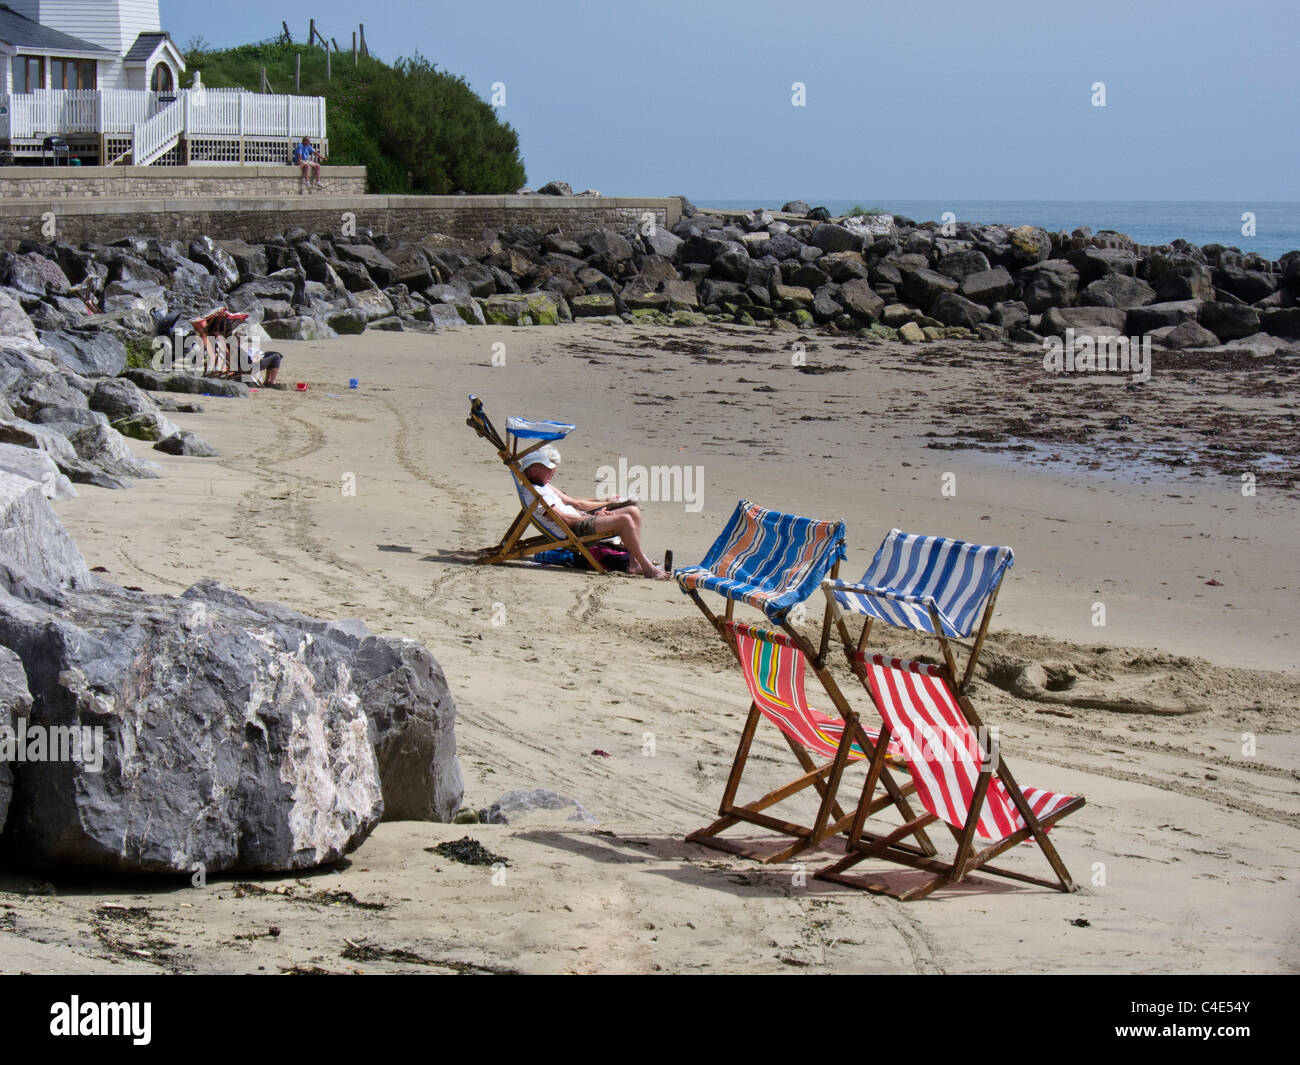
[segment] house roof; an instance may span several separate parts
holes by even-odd
[[[124,57],[125,62],[146,62],[162,42],[169,39],[169,35],[165,32],[144,32],[139,35]]]
[[[35,49],[59,52],[71,52],[113,54],[110,50],[42,25],[15,12],[6,5],[0,4],[0,40],[18,48]]]

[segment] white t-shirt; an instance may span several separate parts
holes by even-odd
[[[550,484],[541,486],[534,486],[539,494],[554,511],[568,522],[575,523],[582,520],[584,515],[575,508],[564,503],[560,498],[556,490]]]

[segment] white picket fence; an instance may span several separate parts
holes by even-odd
[[[325,140],[326,134],[325,99],[318,97],[250,93],[235,89],[204,88],[167,94],[130,90],[41,90],[20,94],[0,94],[0,141],[22,141],[57,135],[131,134],[136,163],[144,166],[160,157],[181,137],[195,136],[238,139],[252,137]]]

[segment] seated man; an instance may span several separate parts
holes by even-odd
[[[267,388],[282,390],[284,386],[277,383],[278,372],[282,362],[282,354],[278,352],[264,352],[255,347],[250,347],[247,353],[249,372],[253,377],[252,384]],[[263,375],[260,383],[255,375],[258,371],[262,371]]]
[[[643,553],[640,536],[641,515],[638,506],[629,505],[613,510],[608,509],[609,500],[604,501],[571,497],[551,486],[550,482],[560,461],[559,451],[549,445],[527,455],[522,462],[523,473],[537,489],[538,493],[573,532],[580,537],[597,533],[607,537],[620,537],[629,554],[628,572],[654,579],[665,579],[668,575]]]
[[[311,142],[309,136],[304,136],[300,144],[296,145],[293,154],[294,161],[300,168],[300,194],[302,193],[304,182],[310,183],[314,179],[313,187],[319,189],[323,188],[320,178],[321,166],[319,151]]]

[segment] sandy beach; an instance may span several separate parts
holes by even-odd
[[[38,871],[0,876],[5,971],[648,972],[1294,972],[1300,969],[1300,632],[1294,371],[1258,370],[1251,360],[1159,362],[1149,383],[1044,376],[1040,350],[1007,344],[905,344],[737,327],[679,329],[594,321],[551,328],[477,327],[274,345],[286,355],[282,378],[309,389],[204,401],[205,413],[172,417],[218,449],[216,460],[159,456],[165,474],[116,493],[91,487],[55,506],[90,564],[119,584],[175,594],[204,577],[318,617],[363,619],[375,632],[421,640],[442,664],[456,699],[466,807],[480,810],[511,789],[547,789],[576,800],[595,819],[571,821],[572,809],[526,815],[508,825],[384,823],[346,863],[301,880],[45,880]],[[1014,547],[973,701],[1002,730],[1003,751],[1021,781],[1088,799],[1053,835],[1081,890],[1072,896],[980,877],[910,905],[813,880],[831,851],[764,868],[682,840],[714,817],[748,700],[723,646],[675,584],[525,565],[477,566],[474,550],[496,543],[518,508],[508,476],[489,447],[465,426],[468,393],[478,394],[501,429],[508,414],[575,422],[555,483],[572,494],[592,494],[601,465],[702,467],[700,498],[644,504],[647,551],[685,565],[699,560],[739,499],[849,524],[848,576],[860,574],[891,527]],[[1014,697],[1004,680],[1032,661],[1060,681],[1057,700]],[[756,784],[779,784],[790,755],[766,725],[755,744]],[[432,848],[468,836],[505,861],[505,871],[453,862]],[[867,694],[844,672],[843,690],[869,716]],[[1007,863],[1026,870],[1042,858],[1024,846]],[[887,637],[878,647],[929,649]]]

